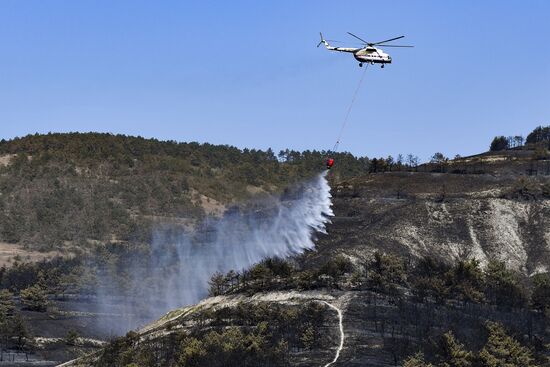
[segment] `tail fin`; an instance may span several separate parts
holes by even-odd
[[[322,44],[323,44],[327,47],[329,47],[329,44],[328,43],[324,38],[321,32],[320,31],[320,35],[321,41],[318,43],[317,47],[318,47]]]

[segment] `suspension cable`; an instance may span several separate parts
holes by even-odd
[[[366,64],[364,70],[357,86],[355,90],[350,104],[347,110],[342,124],[338,136],[337,140],[332,150],[333,153],[336,153],[338,149],[343,133],[350,115],[350,113],[354,104],[359,90],[361,86],[367,71],[368,64]]]

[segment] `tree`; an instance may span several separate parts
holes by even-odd
[[[76,330],[72,329],[68,331],[65,337],[65,343],[70,346],[75,346],[77,343],[79,338],[79,334]]]
[[[369,273],[368,274],[368,283],[371,288],[388,292],[396,296],[399,296],[397,285],[402,285],[406,284],[406,276],[404,264],[401,258],[395,255],[375,252],[373,261],[368,264]]]
[[[518,366],[525,367],[535,367],[536,365],[529,349],[523,346],[517,341],[508,335],[501,324],[494,322],[487,322],[486,327],[489,332],[487,343],[479,353],[480,367],[514,367]]]
[[[445,171],[445,167],[449,159],[442,154],[443,153],[437,152],[431,157],[430,163],[436,164],[438,166],[437,171],[439,172],[443,172]]]
[[[457,264],[448,275],[449,277],[448,281],[451,290],[457,298],[470,302],[480,303],[484,301],[483,284],[483,273],[480,267],[479,261],[473,259],[466,261],[462,261]]]
[[[419,157],[409,153],[407,156],[407,163],[410,169],[411,168],[417,168],[417,167],[419,163]]]
[[[527,144],[535,144],[543,142],[548,143],[550,143],[550,126],[542,127],[544,126],[539,126],[536,128],[527,136],[526,141]]]
[[[490,151],[498,151],[505,150],[509,149],[509,143],[507,138],[503,136],[496,136],[491,143],[490,147]]]
[[[402,171],[401,170],[405,160],[402,154],[400,153],[399,153],[396,159],[396,163],[398,170]]]
[[[432,163],[439,164],[443,163],[448,159],[440,152],[436,152],[432,157],[430,162]]]
[[[11,326],[11,334],[16,340],[16,345],[18,349],[22,350],[26,344],[26,343],[30,336],[30,334],[27,328],[25,321],[21,315],[17,314],[13,319]]]
[[[202,341],[196,338],[184,338],[180,346],[180,351],[179,366],[192,367],[198,367],[202,366],[203,360],[207,355],[207,351]]]
[[[404,362],[403,367],[435,367],[431,364],[424,361],[424,355],[420,352],[419,352],[414,355],[407,358]]]
[[[394,159],[390,154],[386,159],[386,163],[388,168],[391,173],[392,169],[392,168],[395,163]]]
[[[6,289],[2,289],[1,291],[0,289],[0,318],[3,314],[4,317],[9,318],[13,316],[15,308],[15,304],[13,300],[13,295],[10,291]]]
[[[47,297],[45,292],[39,285],[34,285],[22,290],[20,293],[21,301],[25,309],[33,311],[44,312],[46,311],[48,302]]]
[[[249,273],[252,277],[253,287],[256,291],[264,290],[264,287],[271,281],[273,274],[268,267],[264,261],[255,265],[251,268]]]
[[[223,294],[223,292],[225,288],[225,283],[226,279],[222,273],[220,272],[215,272],[212,276],[209,282],[209,295],[212,296],[217,296]]]
[[[531,303],[532,307],[539,310],[544,311],[550,314],[550,275],[547,273],[540,273],[533,276],[533,291],[531,297]]]
[[[310,349],[315,345],[315,331],[312,325],[308,324],[305,329],[302,333],[300,337],[300,340],[304,348],[309,350]]]
[[[441,343],[441,351],[440,356],[443,362],[442,366],[447,367],[468,367],[472,366],[473,356],[472,352],[467,351],[464,347],[464,345],[458,342],[451,331],[449,331],[443,335]]]
[[[496,261],[490,261],[487,266],[484,272],[485,278],[485,292],[489,301],[498,306],[517,307],[525,306],[527,302],[527,298],[522,288],[519,283],[519,278],[517,274],[506,268],[506,264],[504,262]]]
[[[514,137],[514,143],[516,147],[520,147],[523,146],[524,138],[523,136],[519,135],[515,136]]]
[[[450,290],[445,277],[446,273],[450,272],[450,266],[442,262],[430,257],[424,257],[415,265],[412,278],[412,293],[422,301],[423,301],[425,297],[430,296],[434,298],[436,302],[441,303],[449,297]]]
[[[7,290],[4,289],[0,291],[0,361],[2,360],[2,356],[3,350],[7,348],[8,341],[10,336],[10,327],[13,321],[15,306],[13,299],[13,294]]]
[[[387,161],[383,158],[373,158],[370,163],[369,170],[369,172],[373,173],[380,172],[384,172],[387,170],[388,166]]]

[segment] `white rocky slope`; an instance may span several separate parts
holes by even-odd
[[[480,181],[462,184],[455,181],[464,177],[428,175],[409,176],[400,183],[401,178],[388,175],[380,175],[341,186],[333,190],[333,198],[335,217],[332,224],[327,228],[329,235],[321,238],[317,245],[318,253],[311,255],[313,259],[323,259],[335,252],[343,252],[362,259],[376,251],[396,252],[412,257],[432,256],[452,262],[458,259],[476,258],[483,266],[490,260],[505,261],[509,267],[528,275],[550,271],[550,200],[542,197],[530,200],[508,199],[505,194],[511,184],[507,182],[494,182],[494,178],[476,177],[469,179]]]

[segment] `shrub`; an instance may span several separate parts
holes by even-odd
[[[509,149],[509,145],[508,140],[506,137],[502,136],[496,136],[491,143],[490,147],[490,151],[499,151]]]
[[[25,309],[33,311],[44,312],[46,311],[48,302],[46,294],[44,290],[37,284],[22,290],[20,293],[21,301]]]

